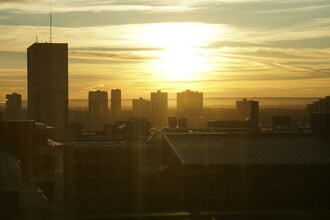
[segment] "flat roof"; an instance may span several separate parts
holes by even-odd
[[[263,135],[245,134],[228,134],[206,133],[169,133],[163,135],[165,140],[183,165],[218,165],[222,164],[226,165],[249,164],[330,164],[330,136],[320,136],[304,134],[267,134]]]

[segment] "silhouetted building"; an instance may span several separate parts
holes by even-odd
[[[64,43],[35,43],[27,49],[28,81],[28,118],[48,125],[56,128],[57,137],[62,138],[66,137],[68,132],[68,45]]]
[[[183,114],[183,116],[198,116],[202,114],[203,110],[203,93],[197,92],[199,91],[194,92],[189,90],[187,90],[180,93],[177,93],[177,110],[179,114]]]
[[[327,212],[330,204],[329,172],[330,164],[330,141],[329,136],[325,136],[289,134],[235,134],[199,133],[172,134],[163,134],[161,153],[161,164],[167,167],[161,175],[162,183],[162,198],[168,209],[183,210],[191,210],[191,212],[216,212],[220,215],[227,211],[232,212],[233,219],[255,219],[254,214],[258,213],[259,218],[262,214],[266,217],[275,217],[286,218],[292,214],[302,215],[311,213],[308,219],[316,212]]]
[[[116,90],[111,90],[111,119],[112,121],[116,121],[120,119],[121,113],[121,90],[119,89],[114,89]]]
[[[105,124],[108,118],[108,112],[109,114],[108,107],[108,93],[105,91],[96,90],[98,91],[90,91],[88,100],[89,106],[88,104],[89,109],[90,123],[91,128],[95,129],[99,129],[103,128],[103,124]]]
[[[7,101],[6,102],[5,119],[8,120],[17,120],[22,119],[22,106],[21,95],[16,93],[12,93],[14,94],[7,94],[6,97]]]
[[[135,118],[150,118],[150,101],[146,100],[141,97],[138,99],[133,99],[132,102],[132,116]]]
[[[0,152],[8,152],[16,156],[19,160],[22,175],[30,179],[35,179],[39,186],[44,192],[48,198],[52,199],[54,191],[54,180],[53,176],[54,168],[53,150],[52,146],[60,144],[50,140],[48,136],[49,129],[46,125],[27,120],[16,120],[14,121],[0,121]]]
[[[21,176],[20,163],[18,159],[13,155],[7,152],[0,152],[0,205],[0,219],[14,219],[18,218],[19,202],[19,192],[21,188]]]
[[[251,128],[251,132],[253,133],[257,133],[259,128],[258,129],[259,123],[259,102],[257,101],[243,99],[242,101],[236,101],[236,110],[238,114],[239,119],[242,120],[249,120],[250,122]]]
[[[309,120],[312,113],[330,113],[330,96],[326,96],[325,98],[321,99],[317,100],[319,101],[314,101],[313,103],[309,104],[308,103],[306,107],[307,111],[307,116]]]
[[[116,219],[122,216],[144,213],[150,211],[155,210],[160,201],[157,180],[159,161],[158,147],[144,143],[128,143],[124,141],[92,141],[80,141],[66,142],[63,147],[56,148],[56,159],[58,161],[56,169],[60,172],[56,172],[57,197],[55,203],[64,211],[58,219],[81,219],[86,218],[94,219],[99,217],[102,219]]]
[[[278,132],[286,132],[291,130],[292,128],[292,121],[291,116],[272,116],[273,131]]]
[[[178,120],[178,128],[187,128],[188,126],[188,121],[186,117],[180,117]]]
[[[316,112],[311,114],[311,131],[312,133],[321,134],[330,134],[330,113],[320,113]]]
[[[243,120],[239,121],[232,121],[214,120],[209,120],[207,124],[209,129],[211,129],[220,132],[250,132],[251,127],[250,126],[250,121]]]
[[[177,117],[168,117],[168,127],[171,128],[176,128],[178,123],[178,121]]]
[[[151,125],[151,123],[149,119],[147,118],[134,118],[130,120],[129,127],[129,137],[135,139],[141,137],[148,137],[150,133]]]
[[[161,127],[166,126],[167,122],[168,108],[168,93],[162,92],[159,90],[156,92],[152,92],[151,95],[151,117],[152,125],[156,127]]]

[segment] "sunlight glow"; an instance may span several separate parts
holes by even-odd
[[[160,59],[153,62],[154,68],[163,80],[170,81],[191,81],[195,80],[199,78],[199,73],[206,72],[209,68],[206,59],[201,56],[198,52],[198,49],[181,47],[174,48],[170,48],[162,51],[160,55]]]
[[[210,66],[207,58],[203,55],[206,49],[202,49],[202,47],[206,47],[211,41],[215,34],[214,30],[210,26],[198,23],[162,23],[154,26],[148,34],[146,40],[152,44],[151,46],[162,48],[162,49],[157,55],[158,59],[151,61],[151,69],[158,74],[161,79],[167,81],[192,81],[200,79],[200,73],[206,72],[210,70]]]

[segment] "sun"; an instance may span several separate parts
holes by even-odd
[[[196,23],[162,23],[153,26],[148,35],[147,40],[153,47],[161,48],[156,54],[157,58],[151,61],[150,65],[152,70],[160,80],[169,81],[194,81],[200,79],[202,74],[210,70],[210,66],[208,60],[205,55],[206,48],[212,36],[212,29],[207,25]]]
[[[208,69],[207,61],[199,54],[198,49],[194,48],[178,47],[173,48],[168,48],[161,52],[159,59],[153,62],[154,68],[158,74],[163,80],[172,81],[193,81],[199,78],[199,74],[207,71]]]

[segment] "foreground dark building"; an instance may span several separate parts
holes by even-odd
[[[330,202],[330,140],[328,136],[284,134],[277,135],[271,134],[260,135],[242,134],[206,134],[198,133],[192,134],[186,133],[184,134],[164,134],[162,148],[162,162],[165,168],[162,178],[164,207],[170,210],[188,210],[194,213],[212,213],[219,216],[223,216],[229,213],[236,217],[242,215],[247,218],[262,214],[265,218],[278,216],[288,218],[297,216],[301,219],[304,215],[308,220],[311,216],[329,216]]]

